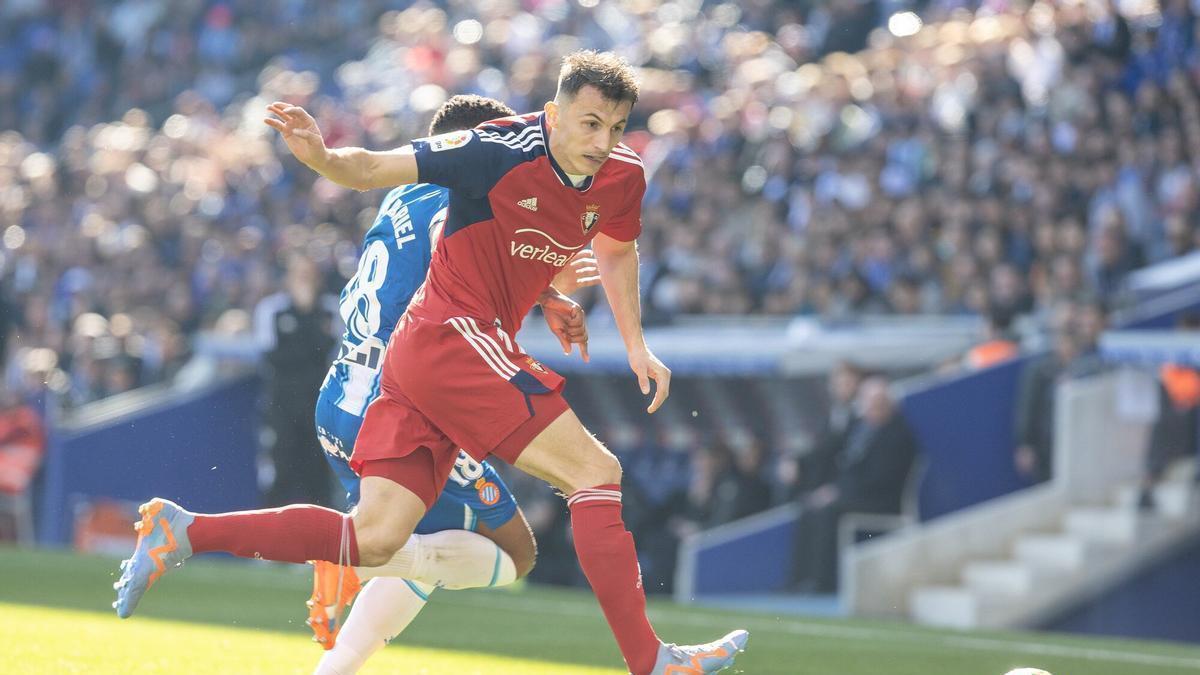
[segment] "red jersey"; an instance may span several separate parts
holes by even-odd
[[[424,285],[417,292],[407,310],[416,317],[440,323],[452,317],[469,316],[489,325],[497,320],[507,333],[514,336],[536,299],[575,252],[585,248],[598,232],[622,241],[634,241],[641,232],[641,202],[646,188],[643,163],[634,151],[618,143],[598,172],[576,187],[548,152],[549,132],[542,112],[491,121],[476,128],[413,141],[420,181],[450,188],[447,218]]]

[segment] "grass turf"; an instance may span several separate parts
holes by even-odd
[[[19,673],[293,673],[310,671],[321,654],[302,622],[310,582],[305,568],[197,559],[170,573],[146,595],[135,617],[122,622],[110,609],[117,564],[113,559],[67,553],[0,548],[0,615],[8,619],[0,636],[0,671]],[[1171,675],[1200,672],[1200,648],[1170,644],[1025,633],[965,633],[927,630],[904,625],[869,621],[822,621],[698,609],[651,601],[651,615],[660,634],[681,643],[711,639],[736,626],[751,629],[751,644],[732,673],[795,675],[999,675],[1016,666],[1038,666],[1058,675]],[[593,675],[622,672],[620,658],[594,600],[585,592],[528,587],[518,590],[438,592],[407,632],[370,662],[364,672]]]

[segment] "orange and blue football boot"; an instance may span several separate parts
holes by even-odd
[[[170,568],[176,567],[192,555],[192,549],[188,538],[187,529],[194,520],[194,515],[168,500],[156,498],[138,507],[142,518],[134,527],[139,534],[132,558],[122,561],[120,568],[122,573],[118,581],[113,585],[117,593],[117,600],[112,604],[120,618],[127,618],[132,615],[144,593]]]
[[[312,595],[306,603],[309,615],[306,623],[312,630],[314,634],[313,640],[321,644],[326,651],[333,648],[342,625],[342,612],[352,601],[362,587],[358,576],[353,568],[326,561],[310,561],[314,568],[313,589]]]
[[[706,644],[682,646],[666,643],[660,646],[656,662],[650,675],[704,675],[718,672],[732,665],[737,654],[744,650],[749,634],[744,630],[736,630],[716,641]]]

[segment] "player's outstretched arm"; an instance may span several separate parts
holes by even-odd
[[[361,191],[385,187],[391,187],[418,182],[417,165],[411,145],[388,151],[372,151],[357,147],[331,149],[327,147],[316,121],[302,107],[276,101],[267,107],[269,115],[262,120],[269,126],[279,131],[292,154],[303,163],[324,177],[340,185]]]
[[[650,395],[650,379],[655,382],[654,398],[646,411],[653,414],[668,397],[671,372],[650,350],[645,341],[641,323],[639,281],[639,259],[635,241],[623,241],[599,233],[592,242],[600,278],[617,326],[625,344],[631,368],[637,377],[642,394]]]

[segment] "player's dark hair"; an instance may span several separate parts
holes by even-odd
[[[438,135],[454,131],[471,129],[487,121],[515,115],[514,111],[502,102],[491,98],[475,95],[455,95],[442,104],[435,113],[430,125],[429,135]]]
[[[559,77],[556,99],[572,98],[585,86],[592,86],[598,89],[602,96],[608,101],[636,103],[639,93],[639,86],[632,67],[622,58],[611,52],[599,52],[592,50],[584,50],[575,52],[564,57]]]

